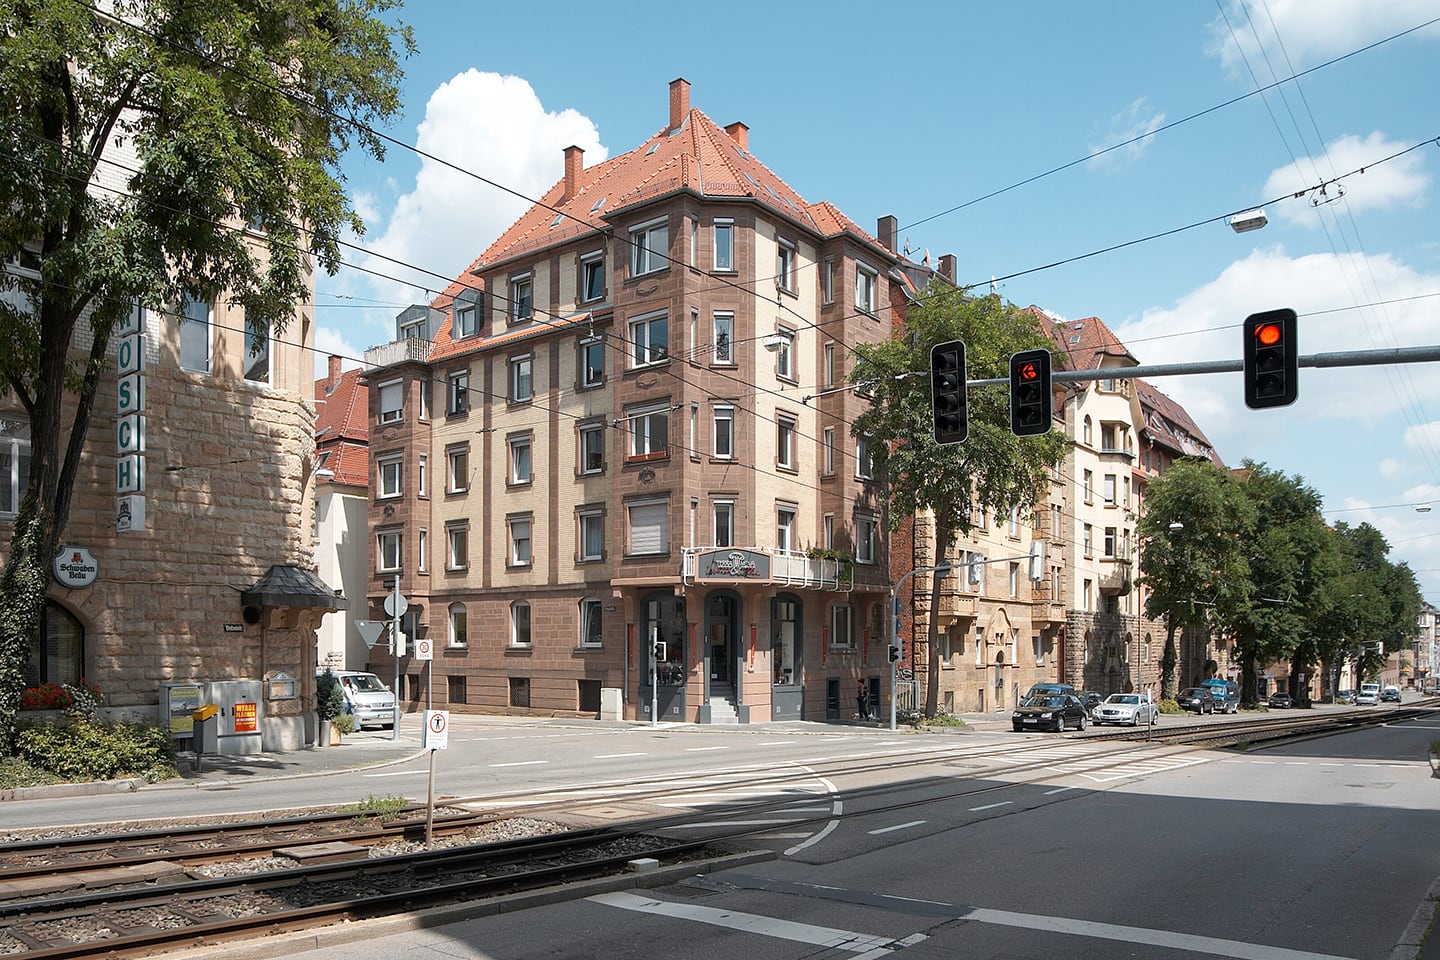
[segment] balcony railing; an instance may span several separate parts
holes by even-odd
[[[754,582],[801,589],[815,589],[849,592],[853,587],[853,570],[850,564],[836,559],[811,557],[805,554],[771,547],[736,548],[706,546],[682,548],[682,579],[687,584],[698,582],[717,583]]]
[[[386,367],[406,362],[427,361],[434,347],[433,341],[412,337],[369,348],[364,353],[364,363],[367,370]]]
[[[975,617],[977,610],[977,599],[976,595],[950,590],[942,589],[939,602],[939,616],[943,618],[957,619]]]

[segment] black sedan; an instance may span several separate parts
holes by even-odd
[[[1270,708],[1287,709],[1294,706],[1293,699],[1290,694],[1283,692],[1276,692],[1269,696],[1267,703]]]
[[[1068,694],[1046,695],[1041,694],[1023,701],[1012,713],[1012,725],[1015,732],[1027,730],[1048,730],[1063,732],[1071,728],[1081,731],[1085,730],[1087,715],[1084,705],[1076,696]]]
[[[1176,701],[1179,706],[1187,711],[1192,710],[1198,714],[1212,714],[1214,710],[1214,700],[1208,688],[1198,687],[1182,689],[1176,696]]]

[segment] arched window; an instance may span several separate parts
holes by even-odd
[[[85,635],[83,626],[67,609],[47,599],[41,625],[41,635],[32,644],[26,671],[25,686],[36,686],[42,683],[78,683],[85,673],[84,643]]]
[[[581,646],[596,647],[601,646],[603,641],[602,624],[602,615],[603,605],[601,600],[593,598],[587,598],[580,601],[579,608],[580,632],[579,641]]]
[[[1082,442],[1087,445],[1092,445],[1092,421],[1091,417],[1087,415],[1083,421],[1083,429]]]
[[[451,604],[448,609],[448,644],[452,647],[463,647],[468,645],[468,639],[467,613],[465,604],[457,602]]]

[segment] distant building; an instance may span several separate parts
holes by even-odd
[[[368,668],[370,650],[354,626],[354,620],[367,618],[368,606],[366,594],[369,578],[368,554],[369,470],[368,432],[369,418],[369,393],[360,368],[342,372],[340,356],[329,356],[327,376],[313,384],[316,412],[314,537],[317,572],[321,579],[345,598],[342,608],[322,622],[317,635],[317,663],[320,668],[363,670]]]

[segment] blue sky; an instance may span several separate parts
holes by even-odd
[[[587,165],[633,148],[666,123],[670,80],[687,78],[695,106],[720,124],[747,123],[751,151],[809,201],[829,200],[866,229],[893,213],[914,257],[954,253],[963,282],[998,285],[1005,298],[1070,320],[1098,315],[1144,364],[1239,358],[1241,321],[1251,312],[1287,306],[1298,312],[1301,354],[1440,344],[1440,230],[1436,230],[1440,121],[1440,22],[1440,0],[1282,0],[924,5],[886,18],[874,5],[733,2],[720,8],[674,6],[646,14],[602,13],[592,4],[497,5],[477,15],[470,4],[414,0],[401,17],[414,27],[420,53],[405,64],[404,111],[386,133],[483,178],[454,172],[393,146],[383,165],[352,156],[344,166],[353,198],[369,225],[361,246],[447,278],[461,271],[529,204],[491,183],[533,199],[561,177],[563,147],[581,145]],[[1184,405],[1230,465],[1249,457],[1303,478],[1321,493],[1329,520],[1374,523],[1416,572],[1429,601],[1440,602],[1440,367],[1301,368],[1298,403],[1268,412],[1244,408],[1239,373],[1163,378],[1154,383]],[[391,339],[394,313],[443,286],[441,280],[356,254],[352,260],[399,280],[387,281],[350,269],[317,280],[318,372],[332,351],[355,365],[366,347]],[[1269,226],[1237,236],[1220,217],[1264,204]]]

